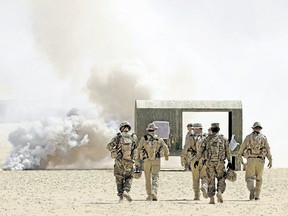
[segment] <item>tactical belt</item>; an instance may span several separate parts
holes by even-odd
[[[261,156],[249,156],[248,159],[251,158],[258,158],[263,159],[263,157]]]

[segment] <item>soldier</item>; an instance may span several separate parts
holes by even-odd
[[[182,154],[184,153],[184,149],[183,149],[181,157],[181,165],[184,166],[184,171],[192,170],[191,169],[191,157],[190,159],[186,153],[186,155]],[[188,143],[190,135],[194,134],[193,133],[193,128],[192,123],[190,123],[187,125],[187,129],[188,131],[185,138],[185,145],[183,146],[189,145],[186,143]]]
[[[201,143],[207,136],[206,134],[202,133],[202,124],[200,123],[194,123],[193,125],[193,129],[194,133],[189,136],[187,141],[184,147],[183,154],[184,157],[190,159],[190,165],[192,168],[192,176],[194,195],[194,200],[200,200],[200,194],[199,183],[201,178],[201,189],[204,198],[208,198],[207,191],[208,185],[206,171],[206,166],[204,163],[204,158],[200,158],[200,165],[196,167],[193,166],[194,164],[197,159],[197,152],[200,147]]]
[[[212,134],[205,138],[202,143],[197,154],[197,159],[195,163],[194,162],[194,167],[197,167],[199,165],[199,161],[203,156],[207,160],[206,163],[207,168],[206,169],[208,180],[208,196],[210,199],[210,204],[215,204],[214,198],[215,194],[215,191],[217,191],[217,202],[223,203],[222,195],[224,192],[226,187],[225,178],[225,158],[228,162],[227,168],[232,168],[231,159],[231,154],[228,145],[228,141],[224,136],[219,134],[220,128],[218,123],[212,123],[211,128]],[[217,178],[217,188],[215,188],[215,178]]]
[[[212,134],[211,128],[212,127],[208,128],[207,132],[208,130],[208,135]]]
[[[111,158],[115,158],[114,171],[114,175],[116,179],[117,191],[118,191],[117,195],[119,196],[119,202],[122,202],[124,197],[130,202],[133,200],[129,194],[131,188],[134,171],[133,168],[134,158],[137,145],[137,138],[135,134],[130,135],[128,132],[131,130],[131,126],[127,121],[123,121],[119,127],[120,132],[115,136],[107,146],[107,148],[111,153]]]
[[[265,157],[267,157],[269,161],[268,166],[269,170],[272,166],[272,157],[269,144],[265,135],[261,134],[260,132],[262,128],[261,124],[259,122],[255,122],[252,127],[253,131],[251,134],[247,135],[242,144],[239,151],[239,156],[242,160],[243,155],[247,160],[245,178],[248,190],[250,191],[249,200],[260,200],[260,194],[262,183],[262,178],[265,161]],[[253,185],[256,179],[256,187]]]
[[[165,160],[168,160],[169,154],[169,150],[166,144],[163,139],[156,135],[156,131],[158,127],[154,123],[150,123],[147,128],[148,133],[141,139],[137,148],[136,156],[135,161],[137,170],[140,165],[140,161],[138,160],[143,160],[144,173],[145,175],[146,192],[148,196],[146,199],[148,201],[156,201],[158,200],[157,196],[157,192],[159,179],[159,174],[161,163],[160,158],[165,156]],[[151,182],[151,176],[152,178],[152,185]]]

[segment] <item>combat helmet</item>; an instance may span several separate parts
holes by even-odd
[[[141,177],[142,173],[141,171],[137,170],[133,173],[133,178],[138,179]]]
[[[235,182],[237,179],[237,173],[233,170],[229,168],[226,172],[226,179],[232,182]]]
[[[119,130],[121,131],[121,128],[127,126],[128,126],[130,132],[131,128],[131,126],[129,122],[125,121],[124,121],[122,122],[121,122],[119,126]]]
[[[145,129],[148,131],[153,131],[158,129],[158,128],[155,123],[149,123],[147,128]]]
[[[261,122],[255,122],[252,127],[253,129],[257,127],[258,127],[262,129],[262,127],[260,123]]]

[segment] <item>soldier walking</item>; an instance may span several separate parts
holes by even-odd
[[[218,123],[211,123],[211,129],[212,133],[201,142],[201,145],[197,154],[197,159],[194,164],[195,169],[199,164],[200,159],[204,157],[205,160],[207,160],[206,163],[207,168],[206,169],[208,180],[208,196],[210,199],[210,204],[215,204],[214,195],[217,190],[217,202],[223,203],[222,195],[226,189],[225,176],[225,161],[227,158],[228,162],[227,168],[232,168],[231,159],[231,154],[228,145],[228,141],[224,136],[219,134],[220,128]],[[215,177],[217,180],[217,189],[215,186]]]
[[[201,123],[194,123],[193,126],[192,124],[194,133],[191,133],[186,142],[184,148],[183,153],[183,157],[188,158],[189,158],[190,165],[192,168],[192,178],[194,194],[194,200],[200,200],[200,178],[201,180],[201,189],[204,198],[208,198],[207,190],[208,188],[208,183],[207,179],[206,170],[205,160],[204,158],[200,158],[199,164],[201,165],[194,167],[194,163],[196,162],[197,158],[197,151],[199,150],[201,143],[207,136],[208,135],[202,132],[202,128],[203,128]]]
[[[191,169],[191,159],[188,154],[184,154],[184,151],[185,150],[183,149],[181,157],[181,165],[184,166],[184,171],[192,170]],[[190,123],[188,124],[187,125],[187,129],[188,131],[185,138],[185,142],[184,147],[185,148],[186,144],[187,146],[190,138],[190,135],[194,134],[193,133],[193,125],[194,124]]]
[[[128,121],[123,121],[119,127],[120,132],[115,136],[107,146],[107,148],[111,153],[111,158],[115,158],[114,171],[114,175],[116,179],[117,191],[118,191],[117,195],[119,196],[119,202],[122,202],[124,196],[129,202],[133,201],[129,193],[131,188],[134,170],[133,169],[134,158],[137,145],[137,138],[135,134],[131,134],[127,133],[132,129]]]
[[[150,123],[146,129],[148,133],[142,137],[137,148],[136,156],[135,161],[136,165],[136,169],[139,169],[140,164],[140,160],[143,160],[143,165],[145,177],[146,190],[147,196],[146,201],[158,201],[157,193],[159,181],[159,174],[161,163],[160,157],[165,157],[165,160],[168,160],[169,154],[169,150],[166,144],[163,139],[159,137],[156,133],[157,127],[154,123]]]
[[[239,151],[239,156],[242,160],[243,155],[247,160],[245,179],[247,187],[250,192],[249,199],[252,200],[260,200],[260,195],[262,183],[262,179],[265,161],[266,156],[269,161],[268,166],[269,170],[272,166],[272,157],[269,144],[265,135],[261,134],[262,127],[260,122],[255,122],[252,127],[253,131],[251,134],[247,135],[242,144]],[[256,185],[254,184],[256,179]]]

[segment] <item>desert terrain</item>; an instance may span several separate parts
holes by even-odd
[[[149,202],[145,200],[146,198],[144,175],[139,179],[134,179],[130,193],[133,199],[131,203],[126,200],[122,203],[118,203],[115,180],[113,173],[113,160],[109,159],[102,165],[103,169],[83,170],[41,170],[19,171],[0,171],[1,184],[0,195],[0,215],[14,216],[38,215],[36,216],[57,215],[61,216],[82,215],[191,215],[257,215],[288,215],[288,196],[286,190],[288,183],[288,169],[284,168],[279,168],[265,169],[261,198],[259,201],[248,201],[249,194],[244,179],[245,171],[237,171],[237,181],[232,183],[227,181],[226,191],[223,195],[224,203],[208,204],[209,200],[202,197],[200,201],[193,201],[192,180],[192,176],[191,172],[184,172],[180,164],[180,159],[175,157],[170,157],[168,162],[162,161],[163,168],[160,173],[160,179],[158,193],[159,201]],[[11,145],[7,141],[7,134],[1,134],[0,139],[1,150],[0,153],[0,163],[3,164],[11,149]]]
[[[116,195],[116,186],[113,174],[113,170],[60,170],[38,171],[1,171],[1,185],[0,196],[1,202],[0,215],[94,215],[266,215],[288,215],[288,205],[286,187],[288,184],[288,169],[265,169],[263,188],[260,201],[248,201],[248,191],[246,190],[243,171],[237,171],[238,177],[237,182],[227,182],[226,192],[224,194],[224,203],[208,204],[208,200],[201,197],[201,201],[193,201],[191,172],[187,172],[170,170],[162,170],[160,174],[160,179],[158,195],[159,201],[150,202],[146,201],[145,185],[143,176],[139,179],[134,179],[131,192],[130,193],[133,199],[131,203],[125,200],[123,203],[118,203],[118,198]]]

